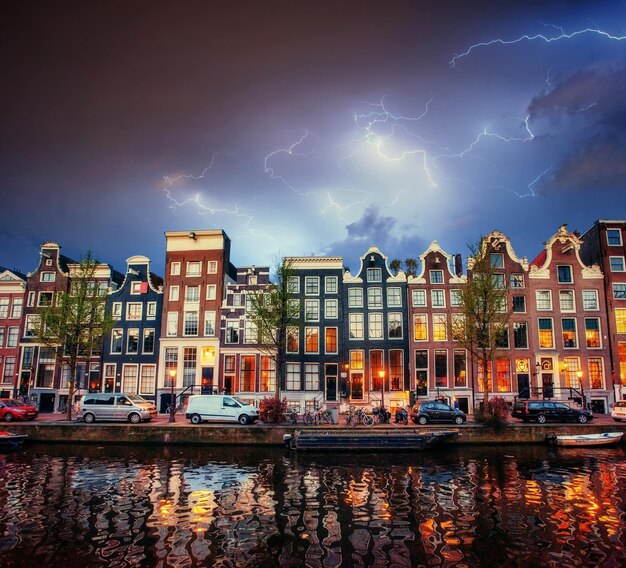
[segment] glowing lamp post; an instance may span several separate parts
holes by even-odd
[[[384,407],[384,397],[385,385],[384,387],[385,379],[385,372],[384,370],[380,370],[379,369],[378,374],[381,380],[381,407],[385,408]]]
[[[582,380],[583,375],[583,371],[579,369],[576,373],[577,378],[578,382],[578,387],[579,387],[582,399],[582,407],[585,409],[587,406],[585,398]]]
[[[175,402],[174,387],[176,375],[176,369],[173,368],[169,370],[170,384],[170,407],[169,418],[168,422],[171,423],[175,422]]]

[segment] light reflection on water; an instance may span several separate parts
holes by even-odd
[[[277,449],[212,448],[156,449],[147,448],[32,445],[16,453],[0,455],[0,566],[9,566],[291,566],[332,567],[345,566],[523,566],[528,567],[625,566],[626,462],[623,449],[550,449],[543,447],[473,448],[443,448],[438,452],[413,454],[298,455]]]

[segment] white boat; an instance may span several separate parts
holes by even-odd
[[[595,446],[613,444],[619,442],[623,436],[623,432],[604,432],[604,433],[573,435],[568,436],[549,434],[546,439],[549,443],[553,443],[560,446],[580,447],[585,446]]]

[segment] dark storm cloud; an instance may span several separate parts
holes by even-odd
[[[575,73],[563,74],[553,79],[553,87],[546,93],[535,97],[529,107],[529,112],[534,119],[548,118],[554,131],[571,140],[563,140],[564,155],[553,168],[550,186],[558,190],[579,190],[593,192],[603,189],[623,188],[626,184],[626,133],[626,70],[625,61],[619,63],[596,65]]]

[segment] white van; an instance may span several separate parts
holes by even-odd
[[[256,421],[259,417],[259,410],[254,406],[245,403],[234,396],[224,395],[194,395],[189,397],[185,416],[193,424],[199,424],[205,421],[211,421],[238,422],[243,425]]]
[[[82,419],[85,423],[92,423],[96,421],[126,421],[136,424],[142,421],[148,421],[156,417],[157,413],[156,406],[151,402],[147,401],[140,396],[131,394],[119,393],[93,393],[82,396],[79,405],[78,420]]]

